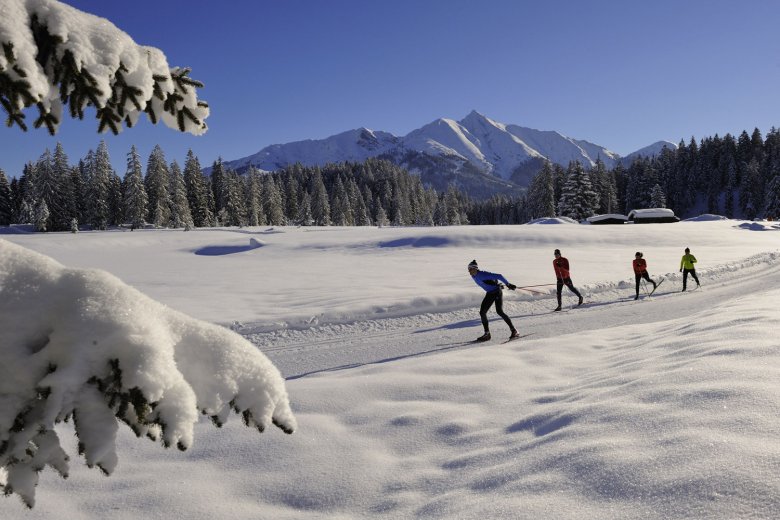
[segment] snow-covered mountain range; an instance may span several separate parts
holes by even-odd
[[[348,131],[323,139],[271,145],[248,157],[225,162],[226,167],[241,171],[251,166],[267,171],[273,171],[298,162],[306,166],[322,165],[327,163],[349,161],[361,162],[372,157],[386,158],[422,176],[424,181],[441,190],[453,183],[475,196],[484,196],[498,192],[515,191],[527,186],[545,159],[564,166],[576,159],[586,166],[591,166],[600,158],[608,168],[615,166],[622,157],[603,146],[565,136],[555,131],[543,131],[495,121],[474,110],[460,121],[444,118],[438,119],[401,137],[385,132],[361,128]],[[673,143],[661,141],[629,155],[652,155],[659,152],[662,146],[677,147]]]

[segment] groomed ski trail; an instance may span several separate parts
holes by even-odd
[[[712,268],[710,277],[703,268],[699,274],[708,291],[681,293],[682,282],[670,274],[665,276],[666,283],[648,300],[625,299],[633,289],[629,284],[620,284],[609,289],[585,294],[589,299],[589,305],[577,308],[577,312],[554,313],[555,296],[528,301],[512,301],[512,292],[505,291],[505,309],[521,335],[534,335],[504,346],[498,340],[509,334],[507,327],[492,309],[488,315],[495,340],[484,343],[473,343],[474,337],[482,332],[477,307],[438,314],[426,314],[381,320],[367,320],[348,324],[328,325],[302,330],[288,330],[244,335],[269,357],[286,378],[299,378],[319,373],[390,362],[413,357],[435,355],[459,349],[478,348],[521,348],[539,339],[581,332],[635,324],[666,321],[686,316],[694,320],[697,312],[741,297],[746,293],[762,293],[780,285],[780,253],[766,253],[756,260],[747,259],[740,265],[731,264]],[[573,306],[564,302],[564,309]]]

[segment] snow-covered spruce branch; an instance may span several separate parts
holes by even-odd
[[[110,130],[117,135],[125,126],[132,127],[144,111],[154,124],[161,118],[168,127],[199,135],[208,130],[205,121],[209,114],[208,103],[197,99],[196,90],[204,85],[189,77],[190,68],[169,67],[164,53],[156,48],[138,45],[125,33],[106,20],[80,11],[54,0],[3,0],[0,7],[0,102],[7,115],[6,125],[28,130],[24,109],[35,106],[38,110],[38,118],[33,122],[34,127],[46,126],[51,135],[55,134],[62,120],[63,106],[68,105],[71,117],[83,119],[85,107],[95,106],[100,132]]]
[[[39,473],[47,464],[67,478],[69,459],[54,428],[57,423],[73,418],[79,449],[89,467],[96,466],[109,475],[117,466],[116,435],[121,420],[137,434],[183,450],[191,446],[198,412],[209,416],[218,427],[227,420],[231,410],[241,414],[246,425],[262,431],[273,423],[288,434],[297,428],[280,371],[255,347],[237,334],[216,325],[196,320],[154,301],[104,271],[66,268],[49,258],[0,239],[0,482],[7,494],[16,493],[32,508]]]

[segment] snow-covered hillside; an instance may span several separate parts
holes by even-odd
[[[68,481],[47,470],[42,473],[36,508],[28,512],[16,498],[0,500],[0,517],[18,519],[255,518],[575,518],[579,519],[772,518],[780,508],[780,348],[776,339],[780,301],[780,227],[776,223],[702,219],[677,223],[615,226],[553,225],[433,228],[285,228],[4,235],[6,239],[50,256],[70,267],[101,267],[178,311],[231,326],[264,352],[282,372],[299,428],[294,435],[255,435],[234,421],[217,432],[206,420],[196,425],[195,444],[186,454],[136,441],[126,427],[118,432],[119,465],[110,479],[74,464]],[[490,311],[493,342],[477,345],[469,342],[482,332],[477,309],[483,293],[469,277],[465,266],[473,259],[519,286],[554,283],[552,259],[556,247],[570,260],[573,283],[587,296],[585,305],[574,308],[575,298],[564,292],[564,312],[554,313],[555,296],[550,287],[536,287],[541,293],[505,291],[505,308],[524,338],[502,345],[507,326]],[[655,295],[634,301],[633,254],[642,250],[652,278],[666,278]],[[680,259],[686,246],[696,257],[702,288],[681,294]],[[72,440],[68,424],[59,426],[59,437]]]
[[[542,131],[515,125],[501,123],[473,111],[460,121],[444,118],[431,122],[401,137],[385,132],[374,131],[363,128],[349,131],[324,139],[272,145],[251,156],[226,162],[226,166],[240,171],[251,165],[263,170],[272,171],[297,162],[310,166],[343,161],[362,161],[369,157],[386,156],[405,166],[404,159],[411,153],[446,159],[446,168],[462,171],[465,161],[481,173],[512,181],[519,186],[527,186],[533,174],[544,159],[566,166],[571,161],[577,160],[586,166],[592,166],[599,158],[610,169],[621,157],[607,148],[586,141],[571,138],[554,131]],[[443,163],[437,162],[436,167],[441,168]]]

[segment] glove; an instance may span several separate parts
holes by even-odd
[[[682,267],[679,272],[683,272],[683,271]]]
[[[516,289],[516,285],[509,283],[506,284],[506,285],[509,289],[514,291]]]

